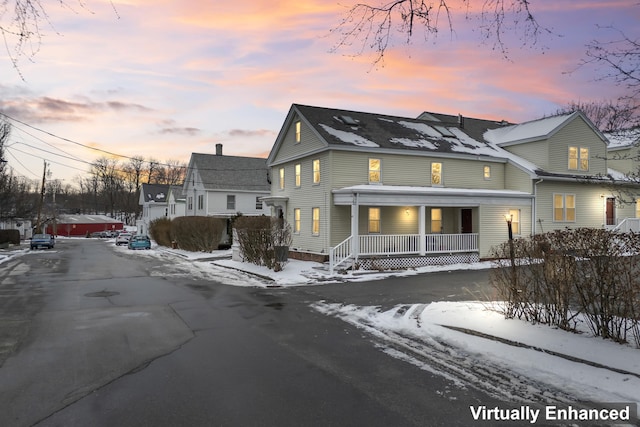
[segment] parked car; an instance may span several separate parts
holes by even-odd
[[[151,247],[151,242],[149,237],[145,235],[136,235],[131,237],[128,243],[128,248],[131,249],[150,249]]]
[[[49,234],[36,234],[31,238],[30,247],[32,250],[37,248],[42,247],[49,249],[54,248],[55,244],[55,239],[53,235]]]
[[[121,232],[116,238],[115,243],[117,246],[122,245],[127,245],[129,242],[132,236],[132,234],[127,232]]]

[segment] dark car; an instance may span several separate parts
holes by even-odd
[[[49,249],[54,248],[55,244],[55,239],[53,235],[49,234],[35,234],[31,239],[30,247],[32,250],[37,248],[42,247]]]
[[[134,235],[129,239],[128,246],[129,249],[151,249],[151,242],[149,237],[145,235]]]

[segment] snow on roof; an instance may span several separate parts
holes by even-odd
[[[367,139],[355,133],[339,130],[333,128],[327,125],[323,124],[319,124],[325,131],[339,139],[344,142],[359,146],[376,147],[380,146],[374,142]]]
[[[511,197],[518,196],[530,198],[533,196],[529,193],[520,191],[510,190],[474,189],[439,187],[402,186],[401,186],[361,184],[334,190],[333,193],[350,193],[354,192],[367,193],[383,193],[398,194],[403,193],[422,194],[477,195],[481,195],[506,196]]]
[[[630,129],[619,131],[613,132],[609,132],[605,133],[605,137],[609,140],[608,147],[610,149],[620,149],[627,148],[632,146],[640,141],[640,128],[636,128],[634,129]]]
[[[512,143],[531,140],[547,136],[569,119],[570,115],[559,115],[510,126],[488,130],[483,137],[488,141],[499,145],[508,143]]]
[[[405,121],[398,121],[398,125],[399,124],[403,126],[417,131],[428,136],[435,138],[442,138],[442,134],[432,127],[426,124],[422,123],[411,122]]]

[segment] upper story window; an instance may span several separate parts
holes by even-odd
[[[313,184],[319,184],[320,182],[320,161],[320,159],[313,160]]]
[[[197,202],[197,209],[200,210],[204,209],[204,195],[198,195]]]
[[[279,171],[279,189],[282,190],[285,188],[285,170],[284,168],[280,168]]]
[[[193,197],[189,196],[187,200],[187,204],[188,210],[192,210],[193,208]]]
[[[300,187],[301,185],[301,166],[300,164],[296,164],[295,167],[295,187]]]
[[[230,210],[235,210],[236,206],[236,196],[234,195],[227,195],[227,209]]]
[[[553,218],[555,222],[575,222],[576,218],[576,196],[573,194],[563,194],[557,193],[553,195],[553,206],[554,214]]]
[[[568,170],[574,170],[589,171],[589,148],[581,147],[568,147]]]
[[[296,121],[295,124],[295,141],[296,143],[300,143],[301,141],[301,123],[300,121]]]
[[[369,183],[381,183],[381,163],[380,159],[369,159],[368,173],[368,177]]]
[[[485,180],[490,180],[491,178],[491,166],[485,165],[483,168],[483,176]]]
[[[442,163],[435,162],[431,164],[431,184],[437,186],[442,185]]]
[[[255,206],[256,210],[262,210],[263,208],[263,204],[261,200],[261,197],[256,197],[256,201]]]

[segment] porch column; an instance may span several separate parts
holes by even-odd
[[[419,208],[419,252],[420,256],[424,256],[426,253],[426,207],[422,204]]]
[[[359,227],[359,198],[357,192],[353,198],[351,209],[351,233],[352,243],[351,245],[353,258],[357,261],[359,253],[359,237],[358,233]]]

